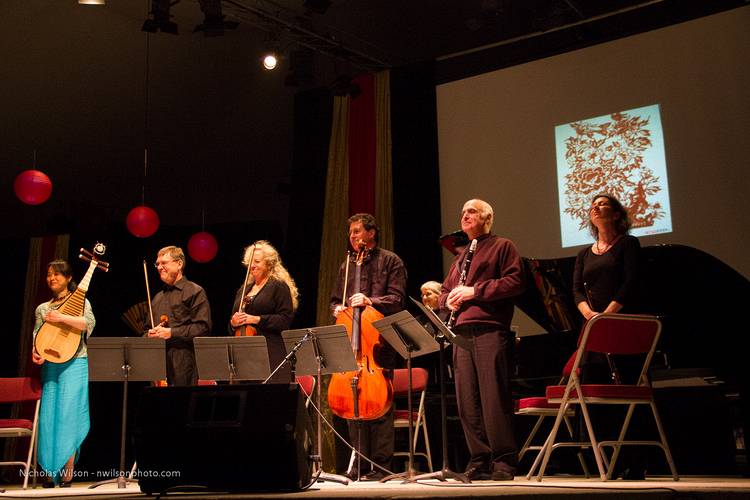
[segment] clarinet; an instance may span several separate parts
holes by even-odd
[[[459,279],[459,282],[457,286],[464,286],[467,278],[468,273],[474,253],[476,249],[477,244],[477,240],[474,238],[471,242],[465,261],[464,261]],[[447,324],[447,328],[452,329],[455,325],[457,318],[457,310],[453,310],[450,315]]]

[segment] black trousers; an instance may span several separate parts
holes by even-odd
[[[491,467],[500,462],[514,468],[517,464],[517,450],[513,430],[513,403],[511,389],[511,364],[514,341],[514,334],[485,326],[459,325],[456,329],[456,333],[471,338],[473,342],[471,351],[455,346],[453,356],[456,393],[459,414],[470,455],[472,464]]]
[[[350,443],[364,455],[380,466],[390,470],[392,466],[392,461],[394,450],[394,420],[393,405],[387,413],[378,419],[361,421],[349,420],[348,424]],[[366,474],[371,468],[369,462],[362,460],[360,474]],[[356,472],[357,462],[356,456],[352,470]],[[358,441],[358,432],[362,433]]]

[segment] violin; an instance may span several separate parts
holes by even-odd
[[[380,335],[372,323],[384,316],[371,306],[359,307],[354,308],[350,306],[340,313],[335,323],[344,325],[350,338],[358,367],[356,371],[332,374],[328,390],[328,403],[333,413],[345,419],[372,420],[383,416],[390,408],[393,398],[393,389],[391,381],[384,376],[383,371],[374,358],[374,348],[379,343]],[[361,277],[361,266],[369,251],[361,241],[356,257],[354,294],[359,292]],[[343,299],[346,304],[346,277]],[[348,276],[349,259],[347,256],[347,278]]]
[[[167,381],[168,380],[165,379],[161,380],[157,380],[152,382],[152,386],[157,387],[167,387],[168,385]],[[167,327],[168,325],[168,316],[164,314],[162,314],[159,319],[160,321],[158,325],[157,326],[163,327]]]
[[[242,289],[240,302],[237,313],[243,312],[248,302],[248,298],[246,294],[246,289],[249,278],[254,255],[256,248],[253,244],[253,249],[248,262],[247,263],[247,269],[245,278]],[[244,324],[234,329],[234,336],[257,336],[257,331],[252,325]]]
[[[234,329],[234,336],[256,336],[257,332],[256,328],[249,324],[244,324]],[[245,298],[244,295],[240,302],[240,306],[238,312],[242,312],[247,304],[246,296]]]

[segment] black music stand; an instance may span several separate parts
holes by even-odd
[[[89,380],[101,382],[123,382],[121,437],[119,473],[117,478],[101,481],[93,484],[88,488],[94,488],[104,484],[115,483],[119,489],[126,488],[128,482],[138,482],[125,476],[125,456],[127,417],[128,381],[147,381],[160,380],[166,378],[166,366],[165,343],[163,339],[136,337],[93,337],[87,340],[89,372]]]
[[[442,481],[449,479],[455,479],[465,483],[471,482],[464,474],[452,471],[449,466],[448,456],[447,435],[447,397],[445,383],[445,344],[452,343],[462,348],[470,350],[472,346],[472,340],[455,335],[431,309],[415,299],[410,297],[411,301],[418,306],[433,326],[437,332],[436,339],[439,344],[439,361],[440,367],[439,372],[441,404],[441,430],[443,465],[441,471],[419,475],[413,478],[414,481],[425,479],[438,479]]]
[[[316,375],[316,403],[315,407],[317,415],[317,455],[313,457],[313,462],[317,464],[319,473],[317,479],[323,481],[337,482],[345,485],[349,483],[348,478],[335,474],[329,474],[322,471],[322,433],[321,396],[322,387],[321,378],[323,374],[339,373],[357,370],[357,365],[346,329],[343,325],[334,325],[314,328],[282,331],[282,336],[287,352],[294,353],[296,360],[293,364],[293,374],[310,375]]]
[[[413,465],[414,455],[413,430],[413,421],[411,417],[413,409],[412,394],[412,381],[411,362],[412,358],[437,351],[440,347],[438,343],[408,311],[404,310],[397,313],[373,322],[373,325],[384,339],[407,361],[408,379],[408,436],[409,448],[408,463],[405,471],[387,476],[379,481],[384,482],[392,479],[403,478],[407,482],[411,482],[416,475]]]
[[[264,380],[270,374],[269,360],[266,339],[262,336],[250,336],[228,337],[196,337],[193,341],[199,378],[206,380],[214,380],[227,381],[231,384],[238,380]]]

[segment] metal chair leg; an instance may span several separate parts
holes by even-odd
[[[676,468],[669,446],[666,439],[666,435],[654,401],[651,401],[650,404],[661,440],[662,446],[664,451],[672,473],[673,480],[678,481],[679,477]]]

